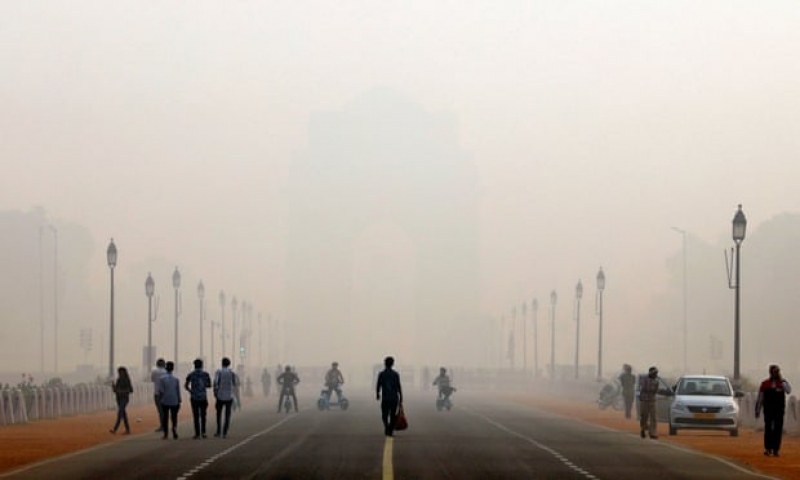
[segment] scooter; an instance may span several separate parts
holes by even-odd
[[[439,412],[445,409],[449,411],[452,408],[453,404],[450,398],[452,394],[457,390],[453,387],[449,387],[449,390],[440,392],[440,393],[436,400],[436,407]]]
[[[337,401],[332,401],[331,398],[334,389],[322,389],[320,393],[320,397],[317,403],[318,409],[321,411],[330,410],[330,407],[337,406],[341,408],[341,410],[347,410],[349,406],[349,402],[347,398],[343,394],[339,397]]]
[[[610,406],[615,410],[622,410],[624,407],[624,400],[621,394],[621,388],[618,383],[613,384],[606,384],[601,390],[598,395],[597,403],[599,408],[604,410]]]

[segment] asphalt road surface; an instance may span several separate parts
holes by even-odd
[[[405,400],[409,429],[390,438],[384,436],[377,402],[365,393],[349,397],[352,404],[348,410],[318,411],[311,392],[301,392],[300,413],[275,413],[275,396],[234,414],[228,439],[214,438],[215,419],[210,408],[209,438],[194,440],[190,423],[179,427],[179,440],[162,440],[158,433],[141,434],[72,455],[51,460],[8,475],[3,478],[24,479],[435,479],[721,479],[770,478],[749,472],[745,467],[656,440],[642,440],[637,436],[485,397],[455,394],[453,411],[436,412],[432,392],[423,397],[420,393]]]

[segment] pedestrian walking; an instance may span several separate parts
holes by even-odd
[[[661,381],[658,375],[658,370],[654,365],[648,369],[648,375],[641,377],[639,383],[640,437],[645,439],[646,431],[651,439],[658,439],[657,429],[656,400],[658,394],[669,395],[673,395],[672,390],[661,388]]]
[[[206,433],[206,424],[208,403],[207,394],[207,389],[211,388],[211,380],[209,374],[203,370],[203,361],[199,358],[194,361],[194,370],[187,375],[184,387],[190,392],[190,402],[192,410],[194,430],[194,439],[203,438],[207,438]]]
[[[216,371],[213,383],[213,389],[215,398],[216,422],[216,430],[215,437],[221,437],[226,439],[230,424],[231,410],[234,398],[234,391],[238,384],[238,380],[236,374],[229,368],[231,363],[229,358],[224,357],[221,362],[222,368]],[[225,414],[224,425],[221,423],[223,408]]]
[[[631,414],[633,404],[636,379],[632,372],[632,367],[628,364],[623,364],[623,372],[619,375],[618,379],[621,385],[624,404],[625,418],[630,419],[632,415]]]
[[[400,377],[398,373],[392,369],[394,362],[394,358],[388,355],[384,360],[385,369],[378,374],[376,389],[376,400],[381,401],[381,416],[384,426],[385,436],[393,436],[394,429],[398,408],[402,406],[402,391]]]
[[[163,424],[162,420],[163,416],[163,410],[161,404],[161,400],[158,393],[158,383],[161,377],[166,374],[165,365],[165,361],[162,357],[156,360],[156,366],[151,373],[151,380],[153,384],[154,398],[154,402],[156,406],[159,422],[159,426],[156,430],[156,432],[163,432]]]
[[[117,380],[112,383],[112,389],[116,396],[117,410],[117,417],[114,426],[109,432],[113,434],[116,433],[121,423],[124,422],[125,430],[124,434],[130,434],[130,427],[126,410],[129,400],[129,396],[133,391],[132,384],[126,367],[119,367],[117,371],[118,375]]]
[[[262,372],[261,379],[263,395],[266,397],[269,395],[271,388],[271,376],[268,370],[268,368],[264,368]]]
[[[166,440],[169,423],[171,421],[172,427],[171,429],[173,438],[178,440],[177,425],[178,412],[181,404],[180,381],[173,375],[174,365],[173,361],[168,361],[165,365],[166,373],[159,380],[159,386],[158,391],[160,396],[162,409],[162,429],[163,433],[162,438]]]
[[[778,456],[781,445],[785,410],[786,396],[791,393],[791,385],[781,375],[779,365],[769,365],[769,377],[761,383],[755,408],[755,417],[758,418],[763,408],[765,426],[764,433],[764,456]]]

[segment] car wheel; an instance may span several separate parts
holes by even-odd
[[[730,436],[734,437],[738,437],[738,428],[734,429],[729,431],[730,435]]]
[[[673,436],[677,434],[677,428],[673,427],[670,423],[669,430],[669,435]]]

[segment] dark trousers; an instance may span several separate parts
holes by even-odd
[[[777,453],[780,449],[781,445],[784,416],[784,412],[782,411],[768,413],[764,411],[764,420],[765,424],[764,437],[764,448],[769,451]]]
[[[632,415],[632,409],[634,397],[632,391],[630,394],[626,393],[623,394],[625,411],[625,418],[630,419]]]
[[[126,432],[130,432],[129,422],[127,417],[126,408],[129,402],[129,398],[127,396],[123,398],[117,397],[117,404],[118,408],[117,413],[117,418],[114,426],[112,431],[117,431],[119,427],[121,422],[124,422],[125,430]]]
[[[162,422],[163,436],[166,437],[168,432],[169,422],[171,421],[173,433],[176,433],[178,412],[180,408],[180,405],[166,405],[162,404]]]
[[[382,401],[381,406],[381,413],[385,431],[385,435],[391,435],[393,434],[396,417],[398,409],[398,402],[392,402]]]
[[[160,422],[160,427],[158,431],[164,431],[163,426],[163,420],[164,414],[159,395],[154,395],[154,402],[156,406],[157,410],[158,417]]]
[[[233,401],[232,399],[230,400],[217,400],[215,404],[216,414],[216,435],[219,436],[221,432],[223,435],[227,435],[230,423],[231,410]],[[221,421],[222,419],[222,413],[223,407],[225,411],[225,416],[224,425],[223,427]],[[222,427],[222,433],[221,430],[221,425]]]
[[[290,396],[292,398],[295,411],[298,411],[298,407],[297,398],[293,388],[290,390],[282,390],[280,396],[278,404],[278,412],[280,412],[283,405],[284,399],[286,396]]]
[[[191,399],[191,404],[193,419],[195,436],[205,435],[206,431],[206,424],[208,401],[206,400],[197,400]]]

